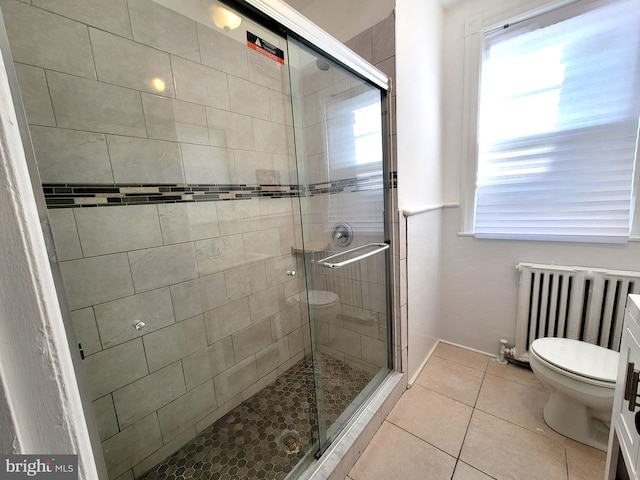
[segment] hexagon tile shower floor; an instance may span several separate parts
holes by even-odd
[[[316,425],[313,370],[310,357],[306,357],[271,384],[232,411],[141,478],[145,480],[178,480],[197,479],[208,480],[283,479],[306,454],[316,439]],[[324,411],[321,416],[329,427],[369,382],[374,375],[324,355],[322,363],[324,400]]]

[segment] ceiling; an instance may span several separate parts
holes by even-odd
[[[282,0],[284,1],[298,11],[304,14],[304,10],[308,7],[313,3],[317,1],[323,1],[321,0]],[[443,9],[447,9],[461,2],[463,0],[438,0]]]
[[[306,8],[316,0],[284,0],[285,2],[295,9],[300,12],[303,12],[305,8]]]

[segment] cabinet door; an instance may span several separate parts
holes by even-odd
[[[631,410],[629,408],[630,403],[636,400],[637,390],[631,393],[631,400],[624,400],[624,391],[627,384],[631,379],[627,377],[627,366],[633,362],[635,370],[640,370],[640,334],[640,330],[632,319],[626,318],[620,353],[620,360],[618,376],[618,386],[615,399],[613,417],[623,455],[627,460],[628,473],[631,479],[636,479],[638,474],[638,453],[640,441],[640,435],[636,427],[635,417],[636,412],[640,412],[640,407],[636,407]]]

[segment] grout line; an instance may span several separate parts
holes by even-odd
[[[481,369],[473,367],[465,363],[460,362],[460,361],[439,355],[434,350],[433,356],[439,358],[443,360],[449,361],[458,365],[461,365],[473,370],[481,372],[486,373],[487,367],[486,365],[484,369]],[[490,356],[488,359],[490,362],[492,359]]]
[[[565,440],[564,445],[565,463],[567,478],[571,480],[569,465],[568,450],[568,446],[566,441]]]
[[[489,478],[493,480],[496,480],[496,477],[492,476],[476,467],[470,464],[459,459],[457,459],[455,467],[450,480],[454,480],[455,474],[457,470],[460,463],[462,463],[479,472]]]
[[[477,402],[479,398],[480,391],[487,375],[505,381],[511,382],[516,384],[522,386],[529,388],[534,388],[537,386],[522,383],[508,378],[495,375],[485,371],[485,375],[483,378],[476,402],[474,405],[474,412],[477,410],[481,412],[499,419],[525,430],[525,431],[533,433],[551,441],[556,441],[556,440],[546,435],[545,434],[516,423],[510,420],[482,409],[477,406]],[[566,446],[566,438],[560,434],[561,438],[562,444]]]
[[[471,421],[477,410],[478,411],[514,426],[522,431],[534,434],[547,442],[558,443],[558,440],[545,435],[539,432],[535,431],[494,414],[481,410],[478,406],[479,397],[485,380],[489,375],[507,381],[511,381],[517,384],[527,387],[536,387],[531,385],[523,384],[505,377],[502,377],[492,374],[485,369],[475,401],[472,407],[472,413],[468,423],[462,443],[456,459],[454,469],[451,475],[451,480],[453,479],[460,463],[466,463],[469,467],[474,469],[492,479],[496,478],[475,466],[460,459],[460,455],[466,442],[470,427]],[[435,448],[452,457],[450,453],[446,452],[437,446],[421,438],[402,427],[385,418],[385,421],[423,442]],[[569,479],[569,455],[568,451],[570,447],[566,437],[560,436],[560,441],[562,444],[565,457],[565,466],[567,477]],[[463,404],[469,406],[463,402],[423,385],[417,384],[417,386]],[[445,358],[439,357],[444,360],[451,361],[457,364],[458,362]],[[465,366],[469,365],[459,364]]]
[[[459,403],[467,407],[474,409],[474,405],[470,405],[458,399],[448,395],[442,392],[435,390],[431,387],[420,384],[414,383],[412,387],[410,388],[420,387],[424,389],[451,400],[457,403]]]
[[[483,376],[479,386],[475,401],[474,402],[473,409],[475,410],[477,407],[478,400],[480,395],[480,393],[484,384],[484,382],[487,377],[487,375],[489,375],[485,368],[485,371],[483,372]]]
[[[455,476],[456,471],[459,463],[460,463],[459,456],[456,460],[456,462],[450,478],[453,480]]]
[[[407,433],[418,440],[432,447],[453,458],[457,461],[457,457],[437,446],[420,437],[400,426],[390,421],[385,419],[383,422],[384,423],[385,421],[389,423],[395,427]],[[377,431],[376,434],[378,433]]]
[[[471,406],[472,410],[463,439],[461,443],[460,448],[456,457],[456,463],[454,469],[452,473],[451,480],[453,478],[460,462],[460,456],[462,452],[469,430],[471,421],[475,412],[480,393],[486,377],[488,364],[487,364],[482,372],[483,374],[473,406]],[[457,364],[465,366],[472,369],[474,368],[467,365],[459,363],[453,360],[442,357],[437,357]],[[465,403],[443,394],[439,392],[436,392],[448,398],[451,398],[465,405],[470,406]],[[485,472],[471,465],[470,466],[486,475],[493,478]],[[427,389],[432,390],[427,387],[422,387]],[[435,352],[433,356],[437,356]]]
[[[490,413],[485,411],[478,408],[474,408],[474,413],[476,410],[483,413],[483,414],[491,416],[497,419],[509,424],[527,432],[538,436],[548,441],[556,443],[561,443],[564,447],[566,444],[566,437],[559,434],[562,438],[558,440],[549,437],[543,434],[527,428],[512,421],[503,418],[495,414]]]
[[[487,371],[483,372],[483,377],[478,390],[474,404],[472,407],[472,410],[463,439],[461,443],[457,458],[459,459],[463,449],[470,427],[471,422],[475,412],[477,403],[484,380],[486,376],[486,372]],[[457,468],[457,463],[456,466]]]

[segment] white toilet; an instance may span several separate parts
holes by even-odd
[[[609,433],[618,363],[619,353],[599,346],[571,339],[557,338],[539,338],[532,343],[529,350],[529,361],[534,374],[546,388],[551,391],[543,412],[545,421],[552,429],[563,435],[606,452]]]
[[[308,303],[310,315],[316,323],[320,323],[334,324],[340,309],[340,303],[338,295],[334,292],[321,290],[309,290],[307,296],[303,291],[296,296],[305,308]]]

